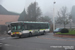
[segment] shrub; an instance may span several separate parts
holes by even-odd
[[[69,33],[69,30],[65,28],[63,28],[63,30],[62,28],[60,32],[63,33]]]

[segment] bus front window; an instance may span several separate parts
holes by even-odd
[[[12,26],[12,30],[16,30],[16,26]]]
[[[21,25],[12,25],[11,29],[12,27],[12,30],[22,30],[21,27]]]
[[[8,26],[8,30],[11,30],[11,26],[9,24]]]

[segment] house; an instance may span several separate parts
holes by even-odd
[[[2,32],[6,31],[7,27],[6,28],[7,23],[12,22],[18,21],[19,15],[18,13],[10,12],[7,10],[1,5],[0,6],[0,32]]]

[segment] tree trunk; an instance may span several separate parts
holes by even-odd
[[[64,29],[65,27],[65,21],[64,23]]]
[[[70,28],[70,30],[72,26],[71,25],[72,24],[70,20]]]

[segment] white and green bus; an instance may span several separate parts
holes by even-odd
[[[8,25],[9,31],[8,29],[8,34],[10,34],[12,38],[13,37],[18,36],[20,38],[23,36],[29,36],[41,34],[44,34],[50,31],[50,26],[48,22],[33,22],[23,21],[19,21],[17,22],[13,22]]]

